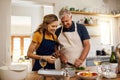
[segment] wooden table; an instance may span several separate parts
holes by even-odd
[[[43,77],[37,74],[37,72],[32,72],[28,73],[28,74],[25,80],[43,80]],[[55,79],[55,78],[51,76],[52,77],[46,77],[46,80],[57,80],[59,79]],[[120,80],[120,74],[118,74],[117,78],[113,79],[109,79],[112,80]],[[77,77],[73,77],[69,79],[72,80],[81,80],[76,78]],[[105,78],[101,78],[103,79],[99,79],[102,80],[109,80]]]

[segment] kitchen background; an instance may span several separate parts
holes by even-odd
[[[26,52],[30,42],[32,34],[37,27],[42,21],[43,16],[49,13],[56,13],[54,14],[58,15],[59,10],[64,7],[70,9],[70,8],[75,9],[73,12],[80,11],[90,13],[95,13],[95,14],[87,14],[87,16],[84,12],[83,14],[73,13],[73,21],[74,19],[77,23],[79,21],[81,24],[83,19],[92,17],[93,22],[91,23],[87,25],[86,26],[88,30],[91,37],[91,49],[89,53],[88,58],[94,57],[96,54],[96,50],[103,50],[101,49],[105,48],[105,50],[109,55],[110,51],[110,47],[111,45],[115,45],[116,46],[119,42],[120,44],[120,36],[119,38],[120,32],[120,17],[118,13],[120,13],[120,4],[119,6],[120,0],[90,0],[88,3],[88,0],[1,0],[0,3],[0,26],[1,24],[0,34],[1,38],[0,43],[0,66],[6,65],[10,65],[12,61],[13,63],[20,62],[19,59],[22,59],[23,56],[26,56]],[[103,15],[96,15],[96,12],[98,14],[105,14]],[[115,17],[115,15],[116,14],[119,16]],[[95,21],[96,19],[96,23],[92,23]],[[107,15],[109,14],[112,15],[112,16]],[[11,61],[11,57],[12,55],[12,59]],[[114,14],[114,18],[113,16]]]

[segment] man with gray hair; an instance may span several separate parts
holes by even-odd
[[[64,8],[62,8],[59,13],[59,17],[61,21],[62,24],[63,25],[56,30],[56,34],[58,37],[58,41],[60,44],[60,51],[61,53],[60,58],[61,62],[65,64],[69,62],[69,63],[74,64],[75,67],[84,66],[86,66],[85,62],[87,61],[85,60],[89,52],[90,48],[90,43],[89,41],[90,37],[88,32],[85,26],[82,24],[75,23],[72,19],[72,15],[70,11]]]

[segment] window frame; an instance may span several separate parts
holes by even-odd
[[[20,47],[21,53],[19,54],[24,55],[24,38],[30,38],[30,36],[11,36],[11,55],[15,54],[13,53],[14,51],[14,39],[16,38],[20,38]]]

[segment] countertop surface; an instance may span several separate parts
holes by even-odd
[[[30,72],[29,71],[28,75],[27,75],[25,80],[45,80],[42,78],[44,77],[40,75],[36,72],[32,72],[34,71]],[[47,76],[46,79],[47,80],[60,80],[60,76],[53,76],[55,77],[51,76]],[[95,71],[96,70],[96,66],[89,66],[91,67],[86,67],[86,70]],[[120,80],[120,74],[117,74],[117,78],[111,79],[110,80]],[[69,80],[81,80],[79,79],[75,76],[75,77],[70,78]],[[99,79],[95,79],[98,80],[107,80],[109,79],[103,78]]]
[[[32,72],[28,74],[25,80],[43,80],[43,77],[34,72]],[[54,77],[46,77],[46,80],[59,80]],[[120,80],[120,74],[118,74],[117,78],[113,79],[109,79],[112,80]],[[81,80],[76,78],[77,77],[73,77],[68,80]],[[101,78],[103,79],[99,79],[102,80],[109,80],[105,78]]]
[[[106,55],[104,56],[99,56],[87,57],[87,59],[93,59],[97,57],[100,58],[110,58],[111,55]]]

